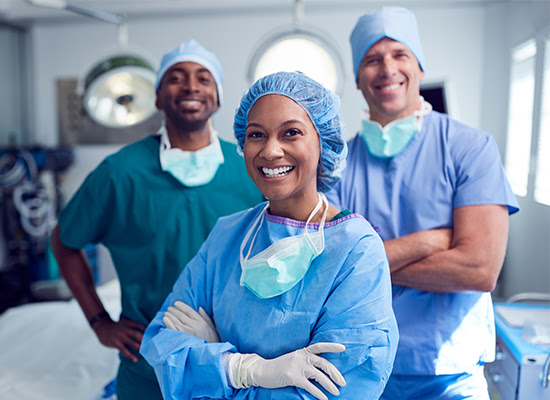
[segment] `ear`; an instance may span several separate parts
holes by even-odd
[[[217,107],[216,111],[218,111],[220,107],[220,103],[219,94],[217,87],[216,88],[216,101]]]
[[[156,95],[155,105],[157,109],[161,111],[163,110],[161,102],[158,94],[159,94],[157,90],[157,97]]]

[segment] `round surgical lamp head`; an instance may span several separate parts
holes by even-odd
[[[341,96],[343,87],[344,75],[343,61],[337,49],[328,39],[326,35],[309,27],[289,27],[268,35],[259,45],[253,53],[249,66],[247,75],[250,85],[258,79],[269,74],[281,71],[292,72],[301,72],[322,84],[328,89]]]
[[[120,54],[110,56],[95,64],[79,83],[79,91],[82,95],[83,105],[85,110],[92,120],[101,125],[113,128],[125,128],[142,122],[153,116],[156,112],[155,101],[156,97],[155,88],[156,71],[150,63],[142,57],[132,54]]]

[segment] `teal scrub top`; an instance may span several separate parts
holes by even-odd
[[[158,136],[150,136],[142,140],[127,146],[104,160],[87,178],[74,196],[62,211],[58,219],[61,241],[69,248],[80,249],[90,243],[103,243],[110,252],[121,286],[122,317],[147,325],[153,319],[184,267],[197,252],[220,216],[231,214],[256,205],[265,199],[246,172],[243,158],[236,152],[236,145],[220,140],[224,160],[210,184],[196,187],[185,187],[167,172],[160,169]],[[142,357],[137,365],[121,356],[121,363],[140,375],[154,378],[154,373]],[[138,387],[140,382],[133,382]]]

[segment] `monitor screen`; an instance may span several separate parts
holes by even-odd
[[[420,90],[420,94],[425,100],[431,104],[434,110],[443,113],[448,113],[448,108],[446,94],[445,89],[445,85],[442,81],[441,83],[433,83],[429,84],[421,85]]]

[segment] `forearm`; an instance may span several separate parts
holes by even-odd
[[[97,293],[88,261],[81,250],[72,249],[65,246],[61,241],[59,237],[59,228],[57,225],[51,234],[51,247],[59,267],[61,274],[78,302],[88,320],[93,317],[104,311],[105,309]]]
[[[411,265],[437,253],[449,249],[452,233],[452,229],[431,229],[417,232],[398,238],[384,241],[384,244],[390,266],[390,271],[393,273],[400,270],[405,267]]]
[[[474,291],[488,292],[493,291],[504,260],[506,250],[508,231],[508,214],[505,206],[493,205],[482,205],[478,206],[466,206],[455,209],[453,216],[454,223],[453,238],[449,250],[439,252],[392,272],[392,283],[421,290],[447,293],[451,292]]]
[[[502,263],[502,258],[488,262],[472,260],[472,255],[457,248],[453,249],[435,254],[392,273],[391,278],[393,284],[436,293],[454,293],[468,291],[492,291],[498,275],[491,271],[499,270]]]
[[[207,343],[202,339],[186,333],[166,328],[162,320],[163,312],[162,308],[146,329],[140,349],[140,353],[154,369],[161,384],[165,398],[192,398],[205,396],[209,398],[232,398],[231,394],[233,390],[226,378],[226,374],[221,355],[226,352],[235,352],[236,348],[228,343]],[[169,380],[164,377],[171,377]]]

